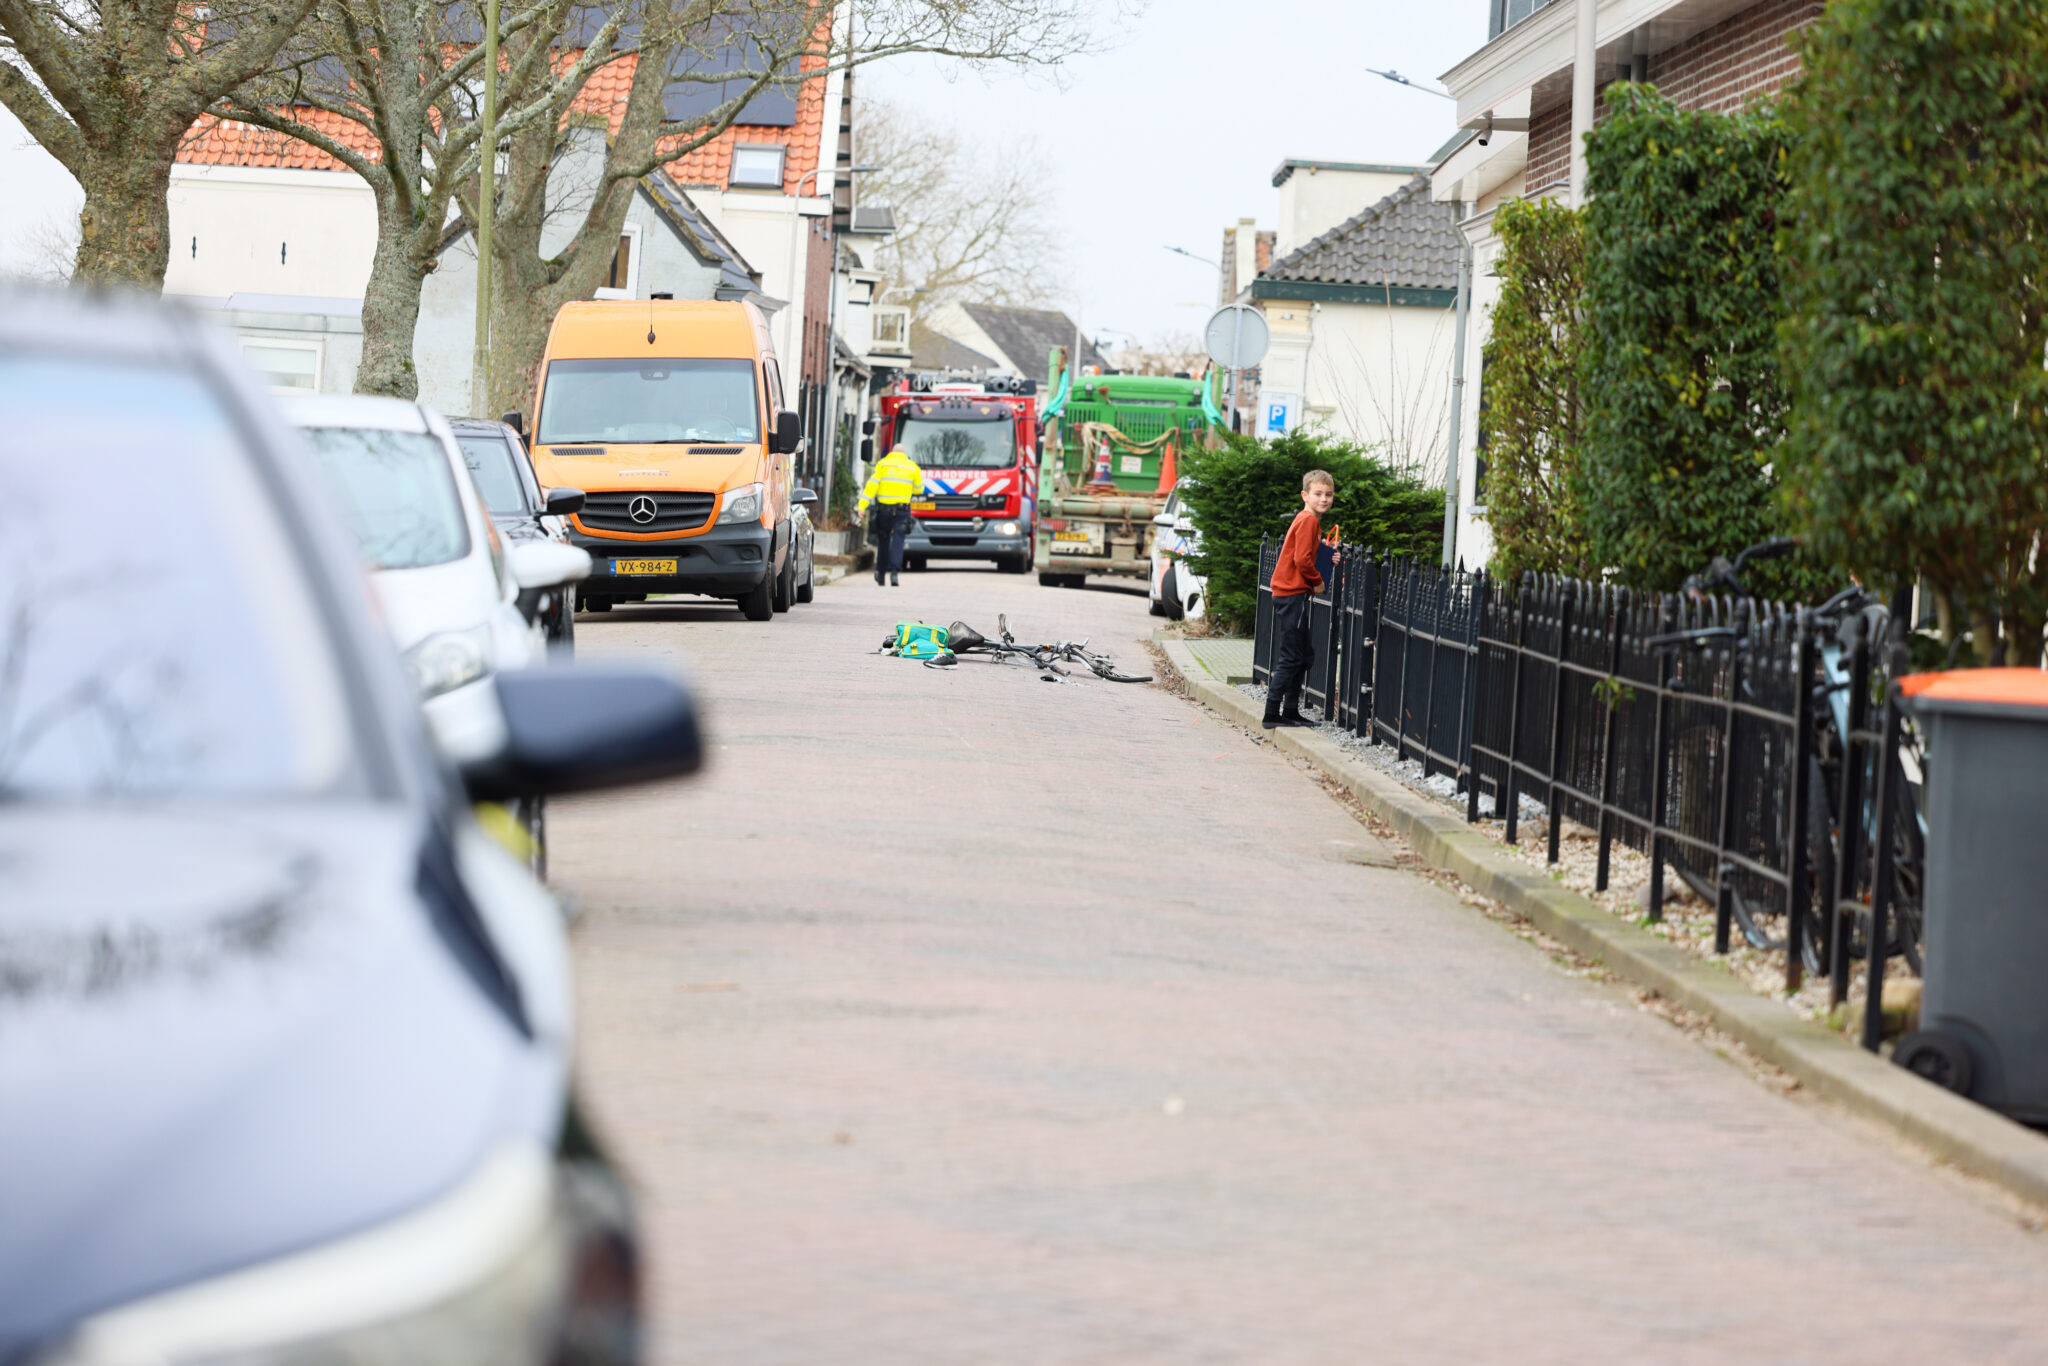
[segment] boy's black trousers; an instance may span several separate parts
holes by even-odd
[[[1310,594],[1301,594],[1273,597],[1272,603],[1275,652],[1269,684],[1269,712],[1277,712],[1282,703],[1290,710],[1299,710],[1299,693],[1314,657],[1309,628]]]

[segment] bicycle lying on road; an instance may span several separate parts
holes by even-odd
[[[969,655],[991,658],[999,662],[1021,662],[1039,670],[1046,681],[1059,681],[1070,674],[1063,664],[1080,665],[1102,680],[1121,683],[1146,683],[1152,681],[1152,675],[1136,676],[1119,672],[1113,660],[1087,649],[1087,641],[1026,645],[1017,644],[1008,627],[1006,614],[998,617],[999,638],[992,641],[961,621],[954,621],[947,631],[947,645],[954,657]]]

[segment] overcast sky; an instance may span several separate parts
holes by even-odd
[[[1217,278],[1213,267],[1171,255],[1169,243],[1215,261],[1223,230],[1242,216],[1256,216],[1262,229],[1274,226],[1278,192],[1269,183],[1285,157],[1418,164],[1454,131],[1453,103],[1367,74],[1366,67],[1391,68],[1429,83],[1485,41],[1486,0],[1233,0],[1152,0],[1146,13],[1125,25],[1114,49],[1067,64],[1061,89],[1045,76],[944,70],[930,59],[901,59],[864,72],[861,90],[957,126],[971,138],[1035,137],[1048,153],[1053,175],[1045,190],[1069,246],[1064,293],[1091,332],[1114,327],[1152,341],[1172,332],[1196,333],[1215,305]]]

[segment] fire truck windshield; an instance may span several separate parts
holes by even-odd
[[[906,450],[922,469],[1006,469],[1014,463],[1016,452],[1014,426],[1010,421],[971,420],[967,421],[906,417],[894,444]]]

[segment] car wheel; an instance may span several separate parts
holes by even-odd
[[[927,568],[927,558],[923,556],[907,556],[905,562],[905,569],[914,572],[924,572]]]
[[[765,573],[757,586],[737,600],[737,604],[746,619],[753,621],[767,621],[775,614],[773,602],[776,580],[776,575]]]
[[[528,839],[528,867],[535,879],[545,881],[547,873],[547,854],[544,798],[535,797],[521,800],[519,813],[520,823]]]
[[[803,581],[796,590],[796,601],[800,603],[809,603],[814,600],[815,592],[815,563],[807,564]]]
[[[786,559],[783,570],[773,576],[771,595],[771,607],[773,612],[786,613],[794,603],[794,550]]]
[[[574,656],[574,598],[568,598],[561,603],[556,628],[548,642],[549,654],[567,659]]]
[[[1000,568],[1005,572],[1016,574],[1022,574],[1030,572],[1033,562],[1032,555],[1028,552],[1020,552],[999,562]]]

